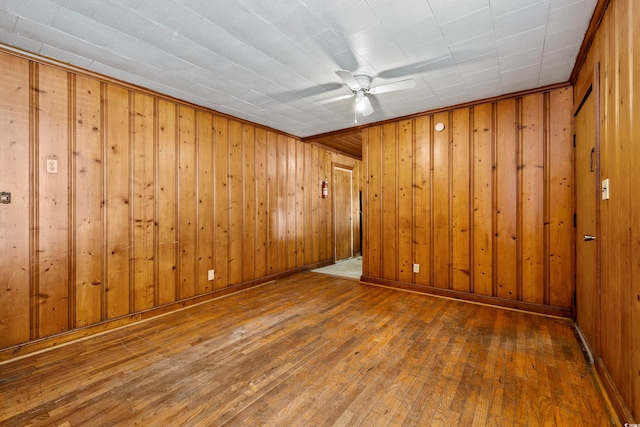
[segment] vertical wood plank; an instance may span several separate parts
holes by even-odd
[[[406,120],[399,123],[398,136],[398,246],[398,280],[409,283],[413,282],[413,225],[414,221],[413,182],[413,120]],[[359,240],[359,227],[354,227],[354,241]],[[354,178],[358,176],[358,171],[354,168]],[[354,200],[357,209],[358,200],[356,196]],[[358,223],[358,217],[354,214],[354,221]],[[357,196],[357,187],[354,192]]]
[[[367,160],[368,166],[368,212],[367,225],[368,229],[367,240],[368,268],[370,277],[382,277],[382,224],[382,174],[382,130],[380,126],[376,126],[368,128],[368,156]]]
[[[310,265],[316,261],[314,250],[313,227],[315,220],[313,207],[314,203],[315,193],[313,161],[313,146],[310,144],[303,144],[304,152],[304,189],[305,193],[304,202],[304,215],[305,221],[304,225],[305,247],[304,254],[305,252],[304,265]]]
[[[332,166],[331,163],[331,153],[325,150],[321,150],[319,160],[322,174],[329,183],[329,194],[327,199],[321,199],[320,214],[322,216],[321,225],[322,225],[321,240],[323,260],[334,260],[334,237],[333,204],[333,191],[331,187]]]
[[[470,263],[470,216],[471,212],[470,197],[470,128],[472,124],[469,122],[470,109],[464,108],[453,111],[453,127],[452,192],[453,273],[452,284],[452,289],[464,292],[470,292],[470,274],[471,270]]]
[[[416,274],[416,283],[422,285],[432,285],[431,278],[432,264],[431,243],[432,239],[431,226],[432,219],[431,200],[431,149],[432,141],[431,136],[432,116],[423,116],[415,119],[415,156],[414,165],[415,229],[415,260],[420,266],[420,273]]]
[[[496,198],[495,214],[496,218],[495,260],[496,282],[496,297],[508,299],[517,299],[517,293],[517,229],[516,225],[517,217],[517,166],[518,162],[517,149],[517,108],[515,98],[497,102],[496,111],[497,134],[496,155],[497,163],[495,188]]]
[[[178,225],[179,247],[179,266],[178,270],[179,280],[179,299],[190,298],[196,294],[196,279],[195,274],[196,264],[196,252],[195,248],[197,236],[196,202],[195,197],[196,193],[195,124],[195,111],[191,108],[184,106],[179,106],[179,161],[178,204],[179,210]]]
[[[286,239],[287,243],[286,270],[291,270],[296,267],[297,255],[296,232],[296,145],[296,141],[292,138],[288,136],[286,152],[287,164],[285,188],[286,196]]]
[[[256,128],[255,160],[256,176],[256,188],[257,223],[255,261],[255,277],[263,277],[267,275],[267,252],[268,232],[267,211],[268,207],[267,200],[268,191],[267,170],[267,130],[260,128]]]
[[[213,116],[207,112],[197,111],[197,145],[196,149],[197,173],[197,203],[198,207],[197,218],[198,229],[197,238],[197,283],[196,294],[203,294],[213,290],[213,283],[208,280],[208,269],[215,269],[214,252],[214,171],[213,122]]]
[[[437,113],[434,117],[434,123],[442,123],[446,125],[444,132],[434,132],[433,137],[432,192],[432,210],[433,220],[432,224],[433,244],[432,254],[433,262],[432,272],[433,276],[433,286],[441,288],[449,288],[451,283],[449,275],[450,269],[450,198],[450,151],[449,134],[450,130],[448,117],[448,113]]]
[[[602,206],[607,204],[610,224],[609,239],[602,248],[604,254],[609,258],[607,275],[602,285],[602,347],[603,351],[602,358],[610,369],[609,373],[626,401],[632,401],[632,385],[628,374],[631,370],[631,358],[633,351],[629,351],[620,344],[631,342],[631,301],[639,296],[629,294],[632,287],[632,260],[629,255],[632,251],[631,234],[631,199],[637,196],[637,190],[631,187],[630,176],[637,173],[638,164],[632,165],[630,161],[632,145],[637,145],[637,141],[631,141],[631,121],[637,118],[632,118],[628,98],[632,90],[630,83],[630,66],[629,43],[630,39],[629,6],[631,2],[623,1],[613,9],[610,37],[611,68],[614,91],[606,94],[611,97],[610,114],[606,119],[612,119],[613,127],[608,152],[609,167],[606,174],[601,174],[600,181],[606,178],[610,179],[610,200],[600,202]],[[640,385],[640,372],[636,372],[634,376]]]
[[[534,94],[523,97],[522,102],[522,146],[521,163],[522,188],[521,201],[522,223],[522,271],[523,301],[543,304],[544,264],[544,175],[543,171],[544,163],[544,94]]]
[[[178,258],[177,237],[177,156],[178,152],[177,117],[177,108],[175,104],[169,101],[159,100],[157,107],[158,112],[157,127],[157,187],[156,191],[157,197],[156,207],[157,223],[158,259],[157,265],[158,289],[158,304],[163,305],[177,300],[177,273]]]
[[[304,165],[304,146],[302,142],[294,139],[296,150],[295,200],[296,230],[295,236],[297,249],[296,252],[296,267],[301,267],[305,265],[305,243],[306,239],[305,232],[305,220],[304,209],[306,193],[304,183],[305,172]]]
[[[214,289],[226,288],[229,284],[229,213],[230,189],[229,150],[230,146],[229,135],[229,123],[227,119],[219,116],[214,116],[215,140],[215,186],[214,190],[215,204],[215,271]]]
[[[631,250],[628,256],[637,261],[631,263],[631,271],[632,283],[630,291],[631,298],[628,302],[630,313],[629,325],[640,325],[640,198],[631,196],[631,190],[625,195],[631,199]],[[640,14],[640,6],[638,2],[629,1],[630,9],[627,15],[631,21],[630,25],[631,31],[628,43],[633,73],[631,83],[630,94],[631,118],[637,118],[640,112],[640,25],[637,25]],[[640,352],[635,350],[632,354],[631,366],[629,372],[639,374],[634,376],[631,382],[632,390],[632,395],[628,402],[628,406],[636,415],[640,413]],[[630,133],[630,150],[629,163],[632,168],[640,164],[640,146],[631,142],[640,140],[640,123],[636,120],[632,119]],[[629,189],[640,189],[640,173],[630,173]],[[634,327],[631,332],[632,336],[629,342],[634,343],[640,342],[640,328]]]
[[[76,304],[75,311],[76,327],[86,326],[100,321],[103,301],[104,287],[102,281],[102,262],[103,257],[102,236],[102,172],[103,158],[101,115],[101,86],[99,81],[82,76],[76,76],[76,123],[75,127],[77,144],[74,152],[75,162],[75,182],[73,206],[75,213],[75,254],[76,275],[75,280]]]
[[[312,243],[314,250],[314,262],[318,262],[324,259],[322,256],[321,247],[321,239],[320,234],[322,226],[323,217],[321,214],[321,205],[322,201],[320,187],[321,180],[324,179],[323,172],[320,167],[319,159],[320,157],[320,149],[316,146],[312,146],[312,152],[311,156],[312,160],[312,185],[313,189],[312,206],[312,212],[314,220],[312,222]]]
[[[278,151],[278,135],[272,132],[268,132],[267,137],[267,202],[268,208],[267,223],[268,221],[267,231],[268,235],[267,240],[267,274],[272,275],[279,271],[279,224],[278,167],[279,162]]]
[[[252,281],[255,277],[256,226],[257,211],[256,204],[255,154],[255,128],[250,125],[242,124],[242,131],[243,174],[243,189],[244,197],[242,211],[243,219],[242,224],[243,230],[242,237],[243,241],[242,256],[242,282]]]
[[[286,271],[288,260],[287,222],[287,216],[286,212],[287,208],[287,137],[283,135],[278,135],[277,140],[277,222],[277,230],[278,234],[277,238],[278,250],[278,272]]]
[[[229,223],[228,227],[229,231],[228,242],[229,249],[228,268],[230,285],[241,283],[243,278],[242,270],[243,268],[243,232],[242,228],[243,208],[243,166],[242,143],[242,123],[231,119],[229,122],[229,203],[228,207],[229,211]]]
[[[382,278],[393,280],[397,280],[398,269],[397,224],[397,190],[398,186],[397,179],[397,127],[395,122],[382,125],[382,187],[381,191],[382,197],[382,236],[381,255],[384,260],[382,267]]]
[[[39,285],[37,299],[39,322],[39,336],[43,337],[68,330],[69,266],[69,197],[68,193],[69,183],[69,110],[68,73],[53,67],[41,66],[39,70],[39,122],[38,193],[39,215],[38,219],[39,239],[38,245],[39,257]],[[47,159],[56,159],[58,169],[58,173],[47,173]]]
[[[0,140],[0,147],[4,160],[0,172],[1,190],[11,193],[11,204],[0,205],[0,254],[0,301],[0,348],[28,341],[30,337],[30,223],[29,219],[30,183],[30,84],[29,61],[0,52]]]
[[[473,258],[474,265],[473,270],[473,279],[474,293],[482,295],[492,295],[492,242],[493,238],[492,225],[493,202],[492,183],[493,166],[492,162],[493,130],[492,104],[485,104],[474,107],[473,158]]]
[[[548,168],[550,201],[549,211],[550,215],[549,222],[549,267],[550,305],[561,307],[571,307],[573,303],[571,296],[572,292],[566,292],[565,287],[572,289],[576,286],[573,284],[575,275],[574,269],[573,232],[572,220],[573,214],[573,180],[571,175],[573,150],[572,151],[571,119],[569,115],[559,113],[559,111],[570,111],[572,107],[572,89],[568,88],[550,92],[550,138],[547,147]]]
[[[105,177],[106,187],[106,266],[107,318],[113,318],[128,314],[130,310],[130,221],[130,177],[129,114],[129,91],[113,85],[107,85],[106,94],[106,139],[105,143],[106,159]]]
[[[133,287],[134,297],[134,304],[133,311],[140,311],[155,306],[155,286],[154,267],[155,245],[155,190],[154,186],[155,176],[155,160],[154,121],[155,110],[153,97],[135,93],[133,118],[134,182],[133,212],[134,218],[134,239],[133,257],[134,279]]]

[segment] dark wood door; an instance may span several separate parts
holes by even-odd
[[[596,215],[599,180],[596,171],[597,157],[594,94],[590,93],[575,116],[575,166],[576,188],[576,320],[593,352],[597,347],[597,331],[599,320],[599,296],[597,286],[598,282],[596,228]]]

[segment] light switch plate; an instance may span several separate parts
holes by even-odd
[[[215,274],[215,270],[213,269],[209,270],[208,271],[208,280],[210,281],[214,280]]]
[[[413,264],[413,273],[419,273],[420,271],[420,265],[418,264]]]
[[[602,181],[602,200],[609,200],[610,196],[610,190],[609,183],[609,179],[607,178]]]

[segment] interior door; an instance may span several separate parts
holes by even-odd
[[[334,200],[335,250],[335,261],[347,259],[353,257],[353,208],[352,185],[352,170],[334,166],[333,173]]]
[[[590,91],[580,108],[575,115],[575,167],[576,189],[576,320],[592,351],[597,351],[599,315],[598,269],[596,223],[596,216],[599,193],[599,180],[597,175],[598,149],[596,145],[596,117],[594,101],[595,95]]]

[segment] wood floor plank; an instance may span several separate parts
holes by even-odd
[[[353,280],[305,272],[233,295],[36,354],[0,364],[0,425],[16,426],[69,425],[115,426],[122,425],[308,426],[537,425],[604,425],[612,423],[569,322],[564,320],[360,284]]]

